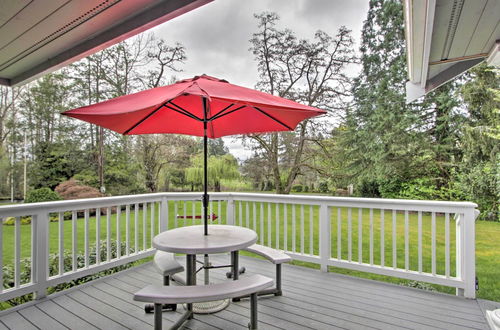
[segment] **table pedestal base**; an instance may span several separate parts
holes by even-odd
[[[193,313],[198,314],[210,314],[218,312],[228,307],[230,303],[230,299],[223,299],[225,300],[220,300],[208,302],[196,303],[193,304]]]

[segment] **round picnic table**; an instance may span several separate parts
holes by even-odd
[[[186,254],[186,285],[196,285],[196,254],[202,254],[204,255],[231,252],[231,264],[233,279],[237,281],[239,273],[239,250],[252,245],[257,241],[257,236],[256,232],[250,229],[236,226],[224,225],[209,225],[208,230],[208,235],[204,235],[204,226],[200,225],[188,226],[165,231],[154,237],[153,242],[153,246],[159,250],[174,253]],[[193,308],[192,304],[187,304],[188,313],[192,314]]]

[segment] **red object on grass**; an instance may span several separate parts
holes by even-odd
[[[176,215],[177,219],[202,219],[202,216],[200,215],[188,215],[184,216],[180,215]],[[219,218],[218,217],[215,213],[213,213],[207,217],[213,221],[214,221]]]
[[[216,138],[229,135],[279,131],[289,131],[295,129],[298,123],[305,119],[326,113],[326,111],[300,104],[296,102],[251,89],[231,84],[226,81],[205,75],[201,75],[169,85],[115,98],[107,101],[67,111],[62,114],[80,119],[112,130],[125,135],[164,133],[174,133],[199,136],[204,136],[204,121],[207,122],[207,137]]]

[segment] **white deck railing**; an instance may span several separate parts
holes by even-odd
[[[289,195],[233,193],[212,193],[209,212],[218,216],[212,223],[222,223],[252,228],[259,233],[259,243],[286,251],[296,260],[319,264],[323,272],[332,266],[455,287],[458,294],[470,298],[475,298],[475,204],[466,202],[443,202]],[[12,287],[4,288],[5,273],[0,272],[0,302],[34,292],[37,298],[45,297],[48,287],[153,255],[154,251],[151,245],[152,238],[160,231],[201,222],[201,193],[159,193],[139,195],[4,206],[0,207],[0,219],[14,217],[14,226],[0,226],[0,269],[9,264],[14,269]],[[31,224],[21,225],[23,219],[31,219]],[[49,264],[55,254],[57,266]],[[21,275],[27,271],[31,274],[27,280]]]

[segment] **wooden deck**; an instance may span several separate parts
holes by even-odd
[[[259,302],[259,329],[405,329],[489,329],[478,301],[356,278],[289,265],[283,265],[283,283],[284,297],[260,297]],[[143,312],[143,304],[132,300],[132,293],[150,283],[161,284],[161,278],[150,263],[106,278],[97,280],[82,286],[61,292],[39,301],[23,305],[7,311],[0,312],[0,329],[153,329],[153,316]],[[188,329],[245,329],[249,321],[249,300],[231,304],[226,310],[210,315],[198,315],[184,326]],[[247,268],[247,273],[257,273],[274,277],[274,266],[267,261],[241,256],[240,263]],[[179,307],[177,312],[163,312],[164,328],[168,328],[180,315],[183,308]],[[211,271],[211,278],[215,282],[224,280],[225,269]],[[216,263],[227,263],[229,256],[218,256],[212,259]]]

